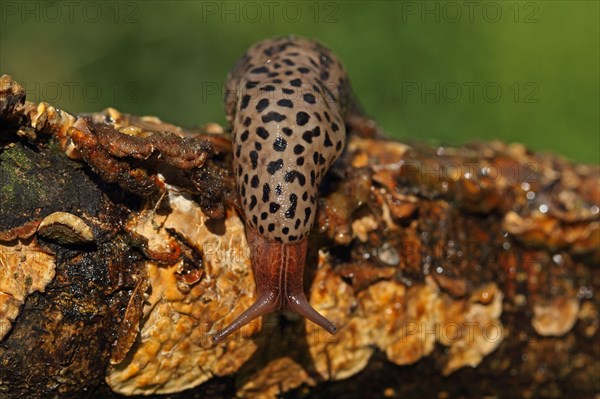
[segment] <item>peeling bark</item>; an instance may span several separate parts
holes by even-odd
[[[79,117],[45,103],[27,103],[21,86],[6,75],[0,77],[0,397],[120,397],[138,394],[173,398],[266,397],[442,397],[597,397],[600,393],[600,318],[600,167],[572,164],[553,154],[536,154],[517,144],[475,143],[458,148],[432,148],[419,143],[408,145],[381,138],[353,137],[320,188],[319,209],[310,239],[305,282],[311,305],[341,328],[335,337],[294,315],[281,312],[253,322],[239,334],[214,347],[208,338],[254,301],[254,282],[231,172],[231,146],[227,132],[215,123],[190,131],[153,118],[124,115],[113,109]]]

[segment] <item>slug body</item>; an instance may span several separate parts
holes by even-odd
[[[214,342],[220,341],[255,318],[273,311],[283,309],[294,311],[318,324],[332,334],[337,331],[336,326],[311,307],[303,291],[303,277],[307,246],[307,236],[312,227],[316,213],[318,186],[330,167],[343,151],[346,138],[345,116],[351,101],[351,91],[347,75],[341,64],[329,50],[316,42],[296,37],[288,37],[260,42],[248,50],[237,63],[228,76],[225,102],[227,117],[232,127],[235,177],[243,211],[257,289],[257,301],[232,323],[213,337]]]

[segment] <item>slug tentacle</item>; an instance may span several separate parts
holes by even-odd
[[[324,328],[333,335],[337,330],[336,326],[316,311],[308,302],[303,290],[303,276],[307,245],[307,238],[295,244],[283,244],[279,242],[270,241],[248,228],[249,243],[251,248],[251,256],[257,289],[257,299],[253,305],[244,312],[228,326],[213,336],[213,342],[218,343],[231,334],[258,317],[276,310],[291,310],[305,317]]]

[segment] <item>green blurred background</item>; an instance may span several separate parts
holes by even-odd
[[[341,57],[350,75],[355,92],[365,109],[391,134],[400,139],[420,139],[435,143],[458,145],[474,139],[498,139],[523,142],[535,150],[551,150],[579,162],[600,163],[599,1],[343,1],[248,1],[224,2],[210,1],[2,1],[0,5],[0,72],[9,74],[26,86],[29,100],[48,101],[72,112],[90,112],[113,106],[124,112],[156,115],[168,122],[194,127],[209,121],[225,123],[222,101],[222,84],[229,67],[249,45],[264,38],[292,33],[319,39]]]

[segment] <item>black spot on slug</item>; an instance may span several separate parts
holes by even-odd
[[[302,136],[303,140],[307,142],[308,143],[312,143],[313,134],[312,131],[308,130],[310,131],[305,131]]]
[[[297,201],[298,197],[295,193],[291,193],[293,194],[290,194],[289,198],[291,205],[285,213],[285,217],[290,219],[295,217],[295,213],[297,205]]]
[[[275,90],[275,87],[272,85],[267,85],[265,86],[260,88],[259,90],[267,92],[270,92]]]
[[[333,146],[333,144],[329,136],[328,132],[325,133],[325,138],[324,145],[325,147],[329,147]]]
[[[269,134],[267,130],[261,126],[259,126],[256,130],[256,134],[263,139],[265,139],[266,140],[269,136]]]
[[[296,114],[296,122],[299,126],[303,126],[304,125],[309,121],[310,117],[306,112],[302,111],[301,111]]]
[[[277,100],[277,105],[282,107],[293,108],[293,103],[291,100],[287,99],[282,99],[278,101]]]
[[[253,170],[254,169],[256,169],[257,165],[258,157],[258,153],[254,150],[253,149],[250,153],[250,158]]]
[[[310,207],[307,207],[304,209],[305,215],[304,225],[306,225],[309,220],[310,216],[312,211]]]
[[[249,205],[249,209],[251,210],[255,209],[254,208],[257,204],[257,199],[255,195],[252,195],[251,197],[251,201]]]
[[[267,170],[269,174],[273,175],[279,170],[283,167],[283,159],[278,159],[277,161],[273,161],[269,162],[268,167],[267,165]]]
[[[287,135],[287,136],[291,136],[293,132],[293,130],[287,127],[283,127],[285,128],[282,128],[283,133]]]
[[[250,99],[250,95],[244,95],[242,98],[240,105],[240,109],[242,110],[246,108],[247,108]]]
[[[298,179],[299,185],[304,186],[306,182],[306,180],[305,176],[301,173],[295,170],[285,172],[284,179],[287,182],[291,182],[293,183],[295,179]]]
[[[267,114],[263,115],[261,119],[263,123],[267,123],[272,121],[279,122],[280,122],[286,119],[286,116],[276,112],[272,111]]]
[[[262,67],[258,67],[251,70],[250,69],[250,73],[254,74],[258,74],[267,73],[269,72],[268,68],[267,68],[263,66]]]
[[[309,104],[315,104],[316,101],[314,95],[309,93],[307,93],[303,95],[303,97],[304,101]]]
[[[287,141],[282,137],[277,137],[273,144],[273,148],[275,151],[282,152],[286,149],[287,145]]]
[[[257,112],[261,112],[268,107],[269,104],[269,100],[267,99],[262,99],[257,103],[256,108]]]

